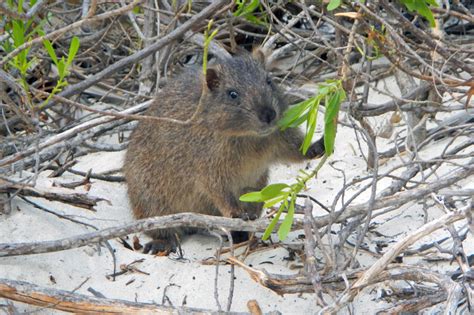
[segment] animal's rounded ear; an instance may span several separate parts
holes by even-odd
[[[217,69],[213,68],[208,68],[206,71],[205,80],[207,88],[212,91],[216,89],[219,85],[219,77]]]
[[[252,51],[252,58],[258,62],[263,66],[267,65],[266,64],[266,58],[265,54],[263,50],[259,48],[254,48]]]

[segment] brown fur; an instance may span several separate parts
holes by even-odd
[[[124,171],[128,185],[128,194],[136,219],[185,212],[201,213],[229,217],[255,218],[261,215],[262,204],[239,202],[239,196],[246,192],[263,188],[267,183],[269,165],[276,162],[300,161],[322,155],[324,151],[321,140],[312,145],[306,157],[298,151],[304,137],[298,130],[290,129],[283,132],[276,127],[276,122],[282,115],[287,106],[277,87],[263,68],[262,64],[249,56],[243,56],[225,60],[209,68],[205,78],[199,70],[188,70],[170,82],[155,99],[146,114],[183,120],[189,119],[196,110],[200,101],[202,106],[193,123],[186,125],[152,121],[141,121],[131,136],[129,148],[125,157]],[[151,233],[152,237],[166,239],[175,231],[159,230]],[[239,94],[235,100],[230,97],[231,89]],[[275,116],[270,122],[269,113],[270,109],[274,110]]]

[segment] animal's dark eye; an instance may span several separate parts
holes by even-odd
[[[238,93],[236,91],[232,90],[231,89],[228,93],[229,97],[233,99],[236,99],[238,97]]]
[[[272,83],[272,81],[270,77],[269,76],[266,80],[266,83],[269,85],[273,84]]]

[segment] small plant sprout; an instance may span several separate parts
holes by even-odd
[[[208,23],[207,29],[205,30],[204,35],[204,42],[203,61],[203,74],[206,75],[207,71],[208,52],[209,46],[213,38],[217,35],[218,31],[218,29],[215,30],[210,33],[213,22],[212,18]]]
[[[236,11],[232,14],[236,17],[242,17],[249,21],[249,22],[260,25],[266,25],[268,24],[266,20],[266,15],[263,15],[263,18],[259,18],[254,14],[257,9],[261,8],[261,6],[260,1],[256,0],[249,0],[251,1],[243,0],[236,0],[235,3],[236,7]]]
[[[65,77],[69,74],[69,70],[71,66],[79,48],[80,42],[78,37],[74,36],[71,41],[68,53],[67,59],[65,59],[63,55],[61,58],[58,58],[51,42],[47,39],[42,42],[51,59],[54,64],[57,68],[58,73],[59,77],[56,84],[48,97],[40,106],[40,109],[47,104],[51,98],[62,90],[68,84]]]

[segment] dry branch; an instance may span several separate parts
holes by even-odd
[[[107,12],[97,16],[91,17],[86,18],[71,24],[67,26],[43,36],[41,36],[33,40],[27,42],[23,44],[11,52],[3,58],[0,62],[0,69],[10,60],[17,55],[22,51],[34,45],[40,44],[46,39],[55,39],[60,36],[67,32],[79,27],[116,16],[124,14],[128,11],[132,10],[135,6],[141,2],[141,0],[135,0],[129,4],[118,9]]]
[[[220,9],[230,2],[227,0],[220,0],[218,1],[214,1],[203,10],[195,15],[180,26],[151,45],[140,51],[134,54],[124,58],[101,71],[76,84],[70,86],[60,93],[59,96],[68,97],[79,93],[103,79],[122,69],[128,65],[133,64],[154,53],[163,47],[178,39],[189,30],[197,25],[201,25],[204,20],[210,17]]]
[[[95,197],[80,193],[64,193],[64,190],[59,190],[54,188],[49,188],[47,191],[39,188],[35,188],[19,184],[12,184],[7,182],[0,179],[0,193],[16,193],[20,196],[25,196],[38,197],[46,199],[52,201],[57,201],[65,203],[70,205],[79,207],[91,210],[93,210],[99,201],[105,201],[105,199]]]
[[[92,297],[80,294],[38,286],[27,282],[4,279],[0,279],[0,297],[45,308],[59,310],[73,313],[88,314],[154,314],[215,314],[214,311],[188,307],[176,307],[166,306],[150,303],[141,303],[122,300]],[[235,312],[223,313],[224,314],[240,314]]]
[[[125,236],[132,233],[146,231],[161,228],[169,228],[183,226],[191,226],[205,229],[209,228],[214,229],[218,229],[222,227],[231,230],[252,231],[264,231],[269,222],[266,218],[254,221],[246,221],[239,219],[234,219],[191,213],[182,213],[180,214],[163,216],[144,219],[116,227],[107,228],[99,231],[83,234],[54,241],[23,243],[0,244],[0,257],[44,253],[63,250],[80,247],[90,244],[102,242],[113,238]]]
[[[103,124],[105,124],[120,119],[117,117],[104,116],[94,119],[85,122],[69,129],[59,134],[50,137],[42,141],[38,145],[33,145],[29,148],[25,150],[9,156],[5,158],[0,160],[0,168],[7,165],[20,161],[25,158],[34,154],[39,150],[43,150],[46,148],[74,137],[80,133]],[[127,109],[120,112],[120,114],[131,114],[142,111],[148,107],[151,100],[143,103],[139,104]],[[1,168],[0,171],[1,174]]]
[[[398,207],[411,201],[418,200],[431,193],[436,192],[443,188],[447,187],[474,174],[474,167],[472,163],[471,164],[451,173],[450,175],[433,183],[422,186],[418,188],[401,192],[394,195],[376,199],[372,208],[375,210],[387,207]],[[322,227],[332,222],[342,222],[347,219],[359,215],[365,216],[366,210],[369,206],[368,202],[365,203],[351,206],[348,206],[345,210],[337,211],[336,213],[318,217],[316,218],[317,222],[316,223],[318,227]]]

